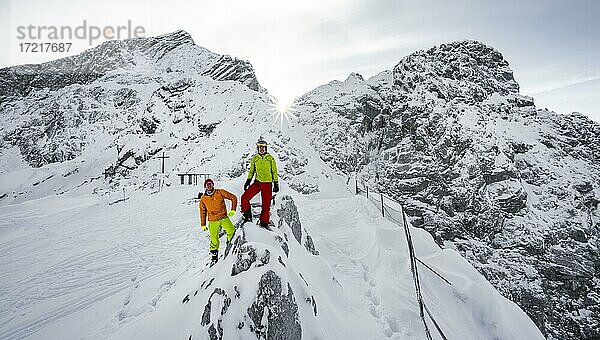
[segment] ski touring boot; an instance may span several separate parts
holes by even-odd
[[[252,214],[251,210],[248,210],[243,212],[243,219],[244,223],[247,222],[252,222]]]
[[[270,221],[267,223],[265,223],[258,221],[257,225],[258,224],[261,228],[268,229],[266,230],[272,231],[272,227],[274,227],[274,223],[271,221]]]
[[[212,250],[210,251],[211,255],[211,261],[209,266],[211,267],[218,262],[218,250]]]

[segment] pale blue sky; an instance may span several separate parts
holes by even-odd
[[[0,19],[2,23],[0,66],[50,60],[64,55],[23,53],[19,52],[16,27],[22,25],[80,25],[83,20],[98,26],[125,24],[129,20],[145,28],[148,36],[184,29],[192,35],[196,43],[219,53],[228,54],[252,61],[260,82],[273,94],[284,99],[290,99],[333,79],[345,79],[350,72],[357,72],[367,77],[394,66],[402,57],[416,50],[455,40],[476,39],[497,48],[509,62],[524,94],[533,95],[538,105],[566,113],[576,110],[581,111],[600,122],[600,101],[595,94],[600,93],[600,45],[597,38],[600,32],[600,2],[589,0],[531,0],[527,1],[455,0],[397,0],[365,1],[351,0],[259,1],[236,0],[224,1],[141,1],[24,0],[18,1],[1,0]],[[74,53],[89,48],[86,42],[75,42]]]

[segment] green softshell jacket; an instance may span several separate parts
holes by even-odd
[[[263,154],[265,155],[256,154],[251,160],[248,177],[248,179],[252,179],[256,173],[256,180],[260,182],[278,182],[277,166],[274,157],[267,153]]]

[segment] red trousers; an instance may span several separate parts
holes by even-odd
[[[259,191],[261,193],[262,207],[260,218],[260,222],[264,224],[268,224],[270,219],[270,207],[272,196],[272,182],[262,182],[254,181],[246,191],[242,194],[241,199],[241,212],[247,211],[251,210],[250,201]]]

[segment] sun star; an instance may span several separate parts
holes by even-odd
[[[271,110],[271,115],[275,120],[280,122],[281,127],[283,127],[284,118],[291,126],[290,117],[297,118],[297,116],[293,113],[297,111],[294,107],[294,99],[287,99],[272,97],[272,101],[270,105],[271,107],[270,112]]]

